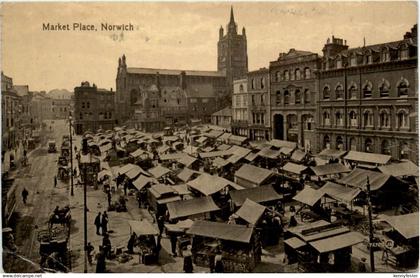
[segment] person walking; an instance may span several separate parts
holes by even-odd
[[[105,255],[106,258],[109,258],[110,256],[112,247],[110,239],[108,234],[103,234],[103,238],[102,245]]]
[[[101,222],[102,232],[103,235],[107,234],[108,228],[107,230],[108,226],[107,226],[108,224],[108,220],[109,222],[108,216],[106,212],[107,211],[105,211],[102,216]]]
[[[159,231],[159,235],[161,236],[163,232],[164,228],[164,217],[165,216],[161,215],[157,217],[157,223]]]
[[[105,253],[102,246],[99,246],[99,252],[96,257],[97,261],[96,269],[96,273],[104,273],[106,272],[106,268]]]
[[[101,213],[100,211],[96,217],[95,216],[94,224],[96,227],[96,234],[99,235],[100,235],[100,229],[102,225],[101,224]]]
[[[24,204],[26,205],[27,198],[29,194],[29,193],[26,189],[25,187],[22,191],[22,199]]]
[[[54,187],[57,187],[57,177],[55,174],[54,179]]]
[[[187,250],[184,255],[183,268],[184,272],[187,273],[193,273],[193,269],[192,254],[190,250],[191,250],[191,246],[189,245]]]
[[[109,209],[111,206],[111,204],[112,198],[110,190],[107,190],[107,194],[108,204]]]
[[[94,249],[94,248],[91,243],[92,242],[89,242],[86,248],[87,252],[87,254],[89,265],[92,265],[92,253]]]
[[[127,247],[129,254],[133,254],[135,252],[133,252],[136,236],[136,234],[137,233],[133,232],[130,237],[128,242]]]
[[[170,240],[171,246],[172,256],[175,257],[177,256],[176,252],[177,238],[176,234],[171,232],[170,235]]]
[[[364,258],[361,258],[361,260],[358,265],[358,272],[361,273],[366,273],[367,271],[366,262],[366,258],[362,257]]]

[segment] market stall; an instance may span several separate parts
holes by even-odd
[[[208,268],[212,256],[220,254],[222,256],[222,260],[224,267],[224,272],[236,273],[241,272],[251,272],[261,260],[261,245],[253,227],[248,227],[244,225],[230,224],[198,220],[194,223],[187,233],[193,236],[192,243],[192,251],[194,264]]]
[[[169,212],[169,220],[186,219],[186,218],[193,219],[212,219],[212,213],[221,209],[218,207],[210,196],[206,196],[206,197],[190,199],[188,200],[180,200],[166,204]]]
[[[158,261],[158,256],[159,256],[157,248],[156,249],[157,243],[157,236],[159,235],[159,231],[151,223],[146,220],[137,221],[129,220],[130,234],[131,235],[135,232],[135,241],[134,246],[135,246],[140,257],[139,261],[146,265],[152,264],[156,264]]]
[[[246,188],[258,187],[262,185],[267,185],[274,181],[275,172],[262,168],[257,167],[249,164],[244,164],[240,169],[235,172],[234,177],[236,183]]]

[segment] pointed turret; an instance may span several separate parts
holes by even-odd
[[[223,28],[224,27],[220,26],[219,33],[219,39],[223,38],[224,32]]]
[[[233,6],[231,6],[230,18],[230,22],[228,23],[235,23],[233,10]]]
[[[231,5],[230,21],[229,21],[227,29],[228,29],[228,34],[237,34],[237,26],[234,19],[233,7]]]
[[[242,30],[242,35],[245,36],[246,36],[246,31],[244,26]]]

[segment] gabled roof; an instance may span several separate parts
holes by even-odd
[[[188,200],[182,200],[174,202],[168,203],[167,205],[170,217],[170,219],[175,219],[194,215],[208,212],[215,211],[220,209],[214,202],[210,196],[206,196],[206,197],[190,199]]]
[[[296,150],[292,153],[291,160],[295,161],[296,162],[301,162],[305,159],[306,155],[306,153],[298,149]]]
[[[391,155],[387,155],[372,153],[361,152],[355,151],[349,151],[349,152],[344,158],[344,159],[349,160],[360,162],[379,164],[383,165],[388,163],[391,159]]]
[[[251,239],[253,232],[253,228],[243,225],[231,224],[216,222],[197,220],[199,221],[195,221],[191,228],[187,232],[187,234],[197,235],[200,236],[225,240],[245,243],[249,243]]]
[[[378,190],[379,189],[391,180],[393,176],[383,174],[383,173],[357,168],[350,173],[346,176],[336,181],[339,183],[352,186],[357,187],[363,190],[366,190],[367,178],[369,178],[370,187],[372,191]],[[397,179],[393,178],[393,179],[397,184],[393,184],[393,186],[398,186],[398,182],[399,183]]]
[[[235,172],[235,177],[243,179],[249,181],[258,185],[260,185],[270,177],[274,174],[272,171],[262,168],[260,168],[250,164],[243,164],[242,167]]]
[[[180,179],[185,182],[188,182],[193,175],[195,174],[199,174],[202,172],[195,171],[188,168],[185,168],[176,176]]]
[[[270,148],[272,147],[265,147],[256,154],[258,156],[265,157],[263,158],[275,159],[279,158],[280,154],[281,156],[281,151],[279,150],[275,150]]]
[[[388,222],[389,224],[403,236],[407,239],[409,239],[420,236],[419,235],[419,214],[420,213],[416,212],[415,213],[405,214],[406,215],[388,216],[384,215],[383,217],[384,221]]]
[[[268,144],[275,147],[280,148],[284,147],[292,149],[295,149],[297,145],[297,143],[289,141],[281,140],[277,139],[273,139],[266,143]]]
[[[284,171],[290,172],[296,174],[301,174],[308,169],[308,167],[301,165],[290,162],[287,162],[282,168],[283,172]]]
[[[317,156],[329,159],[330,158],[339,158],[343,156],[348,152],[339,150],[332,149],[325,149],[321,151]]]
[[[149,171],[155,178],[159,178],[171,172],[172,171],[160,165],[159,165],[155,167],[149,170]]]
[[[334,199],[345,202],[350,202],[361,192],[360,188],[348,187],[335,183],[331,182],[327,182],[324,186],[317,190],[323,192]]]
[[[410,161],[405,161],[403,162],[397,163],[393,163],[391,164],[378,167],[378,168],[381,172],[385,174],[390,175],[397,177],[404,176],[414,176],[418,177],[419,175],[419,167],[412,162]]]
[[[351,172],[351,170],[342,164],[340,163],[333,163],[331,164],[327,164],[316,166],[312,166],[311,168],[314,173],[318,176],[331,175],[341,173]]]
[[[148,184],[154,180],[150,178],[143,175],[140,175],[137,179],[133,181],[133,185],[135,186],[137,190],[141,190],[143,188]]]
[[[193,180],[188,182],[187,185],[196,190],[207,196],[211,195],[219,191],[228,186],[230,186],[236,189],[243,189],[242,187],[228,180],[218,176],[211,175],[204,173],[203,172],[200,176]]]
[[[317,203],[325,194],[323,191],[316,190],[310,187],[306,187],[301,191],[297,194],[297,195],[293,197],[293,199],[304,204],[311,206],[311,207]]]
[[[364,241],[364,236],[361,234],[357,232],[347,232],[349,233],[345,233],[338,235],[310,242],[309,244],[314,248],[320,253],[324,253],[333,251],[347,247],[349,247],[355,245]]]
[[[183,70],[173,69],[167,69],[145,68],[140,68],[128,67],[127,69],[127,73],[136,74],[150,74],[154,75],[158,73],[160,74],[158,75],[180,75]],[[185,74],[188,76],[198,76],[219,77],[224,77],[224,75],[222,72],[214,71],[207,71],[189,70],[185,70]]]
[[[266,207],[255,202],[247,198],[239,210],[235,212],[235,214],[249,223],[255,225],[259,220],[264,213],[266,208]]]
[[[309,52],[310,51],[297,50],[293,48],[289,50],[289,52],[280,56],[277,61],[281,61],[285,60],[292,59],[299,57],[312,55],[317,53]]]
[[[231,191],[229,193],[230,196],[236,206],[240,206],[244,203],[247,198],[253,201],[258,203],[279,200],[283,198],[283,196],[277,193],[271,185],[267,185],[269,186],[262,186],[251,188],[241,190]]]

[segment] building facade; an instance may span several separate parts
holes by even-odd
[[[231,128],[232,116],[232,109],[229,107],[225,107],[225,108],[212,114],[211,121],[212,124],[215,125],[229,129]]]
[[[50,100],[51,106],[51,119],[68,119],[70,112],[72,99],[52,99]]]
[[[249,72],[247,76],[248,96],[248,111],[249,115],[248,122],[248,138],[254,141],[269,140],[271,131],[270,118],[268,113],[270,108],[269,96],[270,90],[270,81],[269,70],[266,68],[262,68],[255,71]]]
[[[103,89],[98,89],[95,84],[91,85],[87,81],[81,83],[80,87],[75,87],[74,92],[74,114],[75,130],[76,134],[80,135],[87,131],[95,132],[99,129],[107,130],[113,128],[115,124],[114,92]]]
[[[244,136],[249,137],[248,122],[249,117],[248,104],[248,81],[245,77],[245,79],[234,80],[233,84],[232,105],[232,121],[231,125],[232,133],[236,135]]]
[[[396,159],[409,159],[418,163],[418,150],[417,107],[418,103],[417,38],[417,24],[398,41],[349,49],[345,42],[341,39],[333,38],[326,43],[323,50],[322,68],[318,74],[317,85],[319,93],[317,110],[319,121],[317,127],[319,143],[318,151],[325,148],[360,151],[387,154]]]
[[[292,141],[298,143],[298,146],[308,151],[313,149],[317,144],[317,138],[315,129],[316,121],[316,111],[317,91],[315,73],[320,68],[320,59],[316,53],[305,51],[290,49],[288,53],[281,53],[276,61],[270,62],[270,72],[271,118],[272,126],[273,138],[283,140]]]

